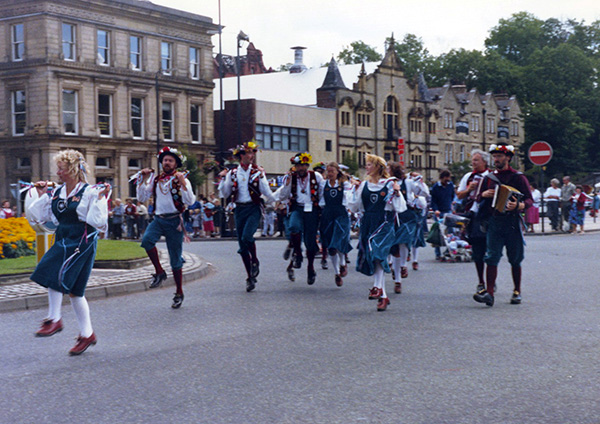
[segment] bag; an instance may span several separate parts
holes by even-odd
[[[440,227],[438,222],[434,222],[431,227],[427,236],[426,241],[434,246],[442,246],[443,244],[443,236],[442,236]]]
[[[208,218],[212,217],[214,213],[212,209],[207,208],[206,207],[204,212],[207,218]]]

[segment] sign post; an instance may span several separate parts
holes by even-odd
[[[542,190],[542,193],[545,191],[544,182],[544,169],[546,164],[551,160],[553,153],[552,148],[550,144],[544,141],[537,141],[532,144],[528,151],[528,157],[531,162],[535,165],[540,166],[540,186]],[[544,228],[545,214],[542,217],[542,233],[544,232]],[[544,211],[544,200],[542,195],[541,202],[541,210]]]
[[[399,138],[398,141],[398,147],[397,145],[399,160],[399,164],[403,167],[405,166],[404,153],[404,140],[403,138]]]

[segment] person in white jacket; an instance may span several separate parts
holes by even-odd
[[[86,178],[89,168],[83,155],[78,150],[62,150],[54,156],[57,167],[57,174],[62,184],[52,190],[48,189],[49,184],[45,181],[39,181],[34,184],[36,191],[29,194],[39,197],[28,206],[27,215],[31,222],[40,224],[52,221],[56,225],[55,242],[42,258],[31,276],[32,280],[48,289],[49,312],[36,336],[47,337],[63,330],[61,308],[63,294],[69,294],[80,330],[75,346],[69,351],[69,355],[80,355],[90,346],[96,344],[97,339],[92,327],[88,303],[84,295],[88,280],[95,260],[97,241],[99,233],[108,231],[108,212],[107,199],[110,195],[110,186],[103,184],[89,186]]]

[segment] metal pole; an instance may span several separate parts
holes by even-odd
[[[160,150],[160,105],[159,90],[159,86],[158,77],[160,70],[156,72],[155,77],[156,104],[156,148],[157,154]]]
[[[542,195],[541,198],[540,210],[544,212],[544,198],[543,193],[545,192],[544,179],[544,166],[540,167],[540,186]],[[544,226],[545,218],[547,214],[547,210],[542,216],[542,220],[541,231],[543,234],[545,231]]]
[[[238,35],[237,44],[236,69],[237,75],[237,104],[236,102],[237,108],[237,145],[242,144],[241,137],[241,111],[240,88],[240,43],[241,41]]]
[[[218,160],[222,166],[224,162],[224,153],[225,148],[224,137],[224,111],[223,88],[223,68],[222,45],[222,38],[221,15],[221,4],[220,0],[218,2],[219,33],[219,79],[220,101],[220,113],[219,111],[220,122],[219,127],[220,125],[219,150],[220,154]]]

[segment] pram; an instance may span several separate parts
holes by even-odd
[[[466,229],[470,219],[460,215],[450,213],[445,215],[441,223],[441,229],[443,244],[441,247],[444,248],[441,256],[441,260],[447,262],[470,262],[472,257],[472,249],[470,245],[466,240]]]

